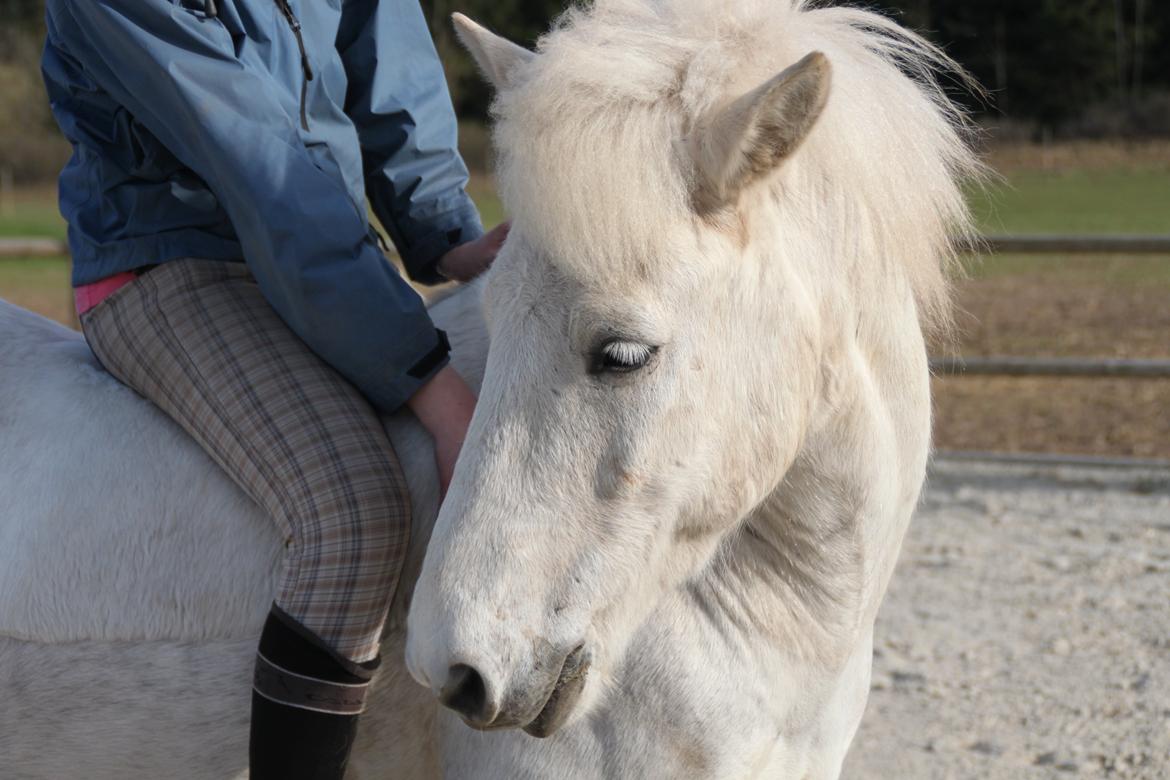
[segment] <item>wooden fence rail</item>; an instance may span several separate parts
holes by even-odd
[[[1163,471],[1170,470],[1170,460],[1146,458],[1048,453],[937,450],[932,453],[933,461],[987,463],[1044,467],[1061,466],[1083,467],[1094,469],[1116,469],[1154,471]]]
[[[69,254],[67,243],[56,239],[40,238],[0,238],[0,259],[19,257],[63,257]]]
[[[1170,234],[1164,235],[997,235],[985,236],[968,247],[968,251],[979,253],[1064,254],[1170,254]]]
[[[935,374],[950,375],[1075,377],[1138,378],[1170,379],[1170,360],[1113,359],[1109,358],[1061,358],[994,356],[981,357],[935,358],[931,360],[931,369]]]
[[[982,237],[967,248],[971,252],[1043,254],[1170,254],[1170,234],[1164,235],[995,235]],[[63,256],[69,253],[65,242],[53,239],[37,238],[0,238],[0,260],[9,257],[26,257]]]

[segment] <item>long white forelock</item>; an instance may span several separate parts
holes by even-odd
[[[948,273],[958,248],[973,233],[961,183],[982,173],[968,142],[966,118],[939,86],[937,73],[958,68],[939,49],[880,15],[859,9],[815,6],[800,0],[599,0],[567,12],[538,45],[539,56],[494,103],[501,189],[508,206],[536,242],[555,248],[578,247],[583,262],[624,264],[643,272],[657,262],[679,262],[677,257],[658,257],[663,233],[690,216],[692,182],[673,143],[700,116],[760,84],[811,51],[824,51],[834,70],[829,105],[804,146],[771,182],[784,204],[786,221],[814,226],[837,265],[822,272],[863,285],[875,274],[898,273],[913,289],[924,326],[946,325],[949,308]]]

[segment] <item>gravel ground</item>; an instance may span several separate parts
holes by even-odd
[[[1126,777],[1170,779],[1170,473],[938,463],[934,469],[924,502],[911,528],[877,626],[873,684],[868,709],[845,768],[845,779]]]

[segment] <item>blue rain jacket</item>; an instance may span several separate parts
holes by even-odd
[[[298,336],[385,411],[398,407],[446,362],[446,343],[431,323],[422,301],[381,254],[367,217],[367,198],[415,280],[436,282],[435,262],[446,251],[483,233],[477,213],[464,190],[468,173],[456,150],[456,122],[439,61],[417,0],[129,0],[47,0],[47,36],[42,67],[53,111],[75,153],[60,177],[60,205],[68,223],[76,286],[120,272],[183,257],[246,261],[266,297]]]

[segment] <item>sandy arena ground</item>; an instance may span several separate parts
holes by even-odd
[[[986,466],[963,463],[936,463],[925,499],[909,533],[877,626],[874,675],[868,710],[844,770],[847,780],[916,780],[920,778],[1067,778],[1071,776],[1170,779],[1170,473]]]

